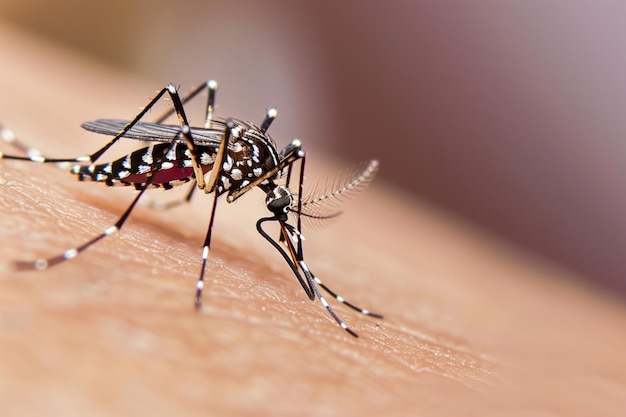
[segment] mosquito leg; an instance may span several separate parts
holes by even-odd
[[[218,86],[217,82],[214,80],[210,80],[199,85],[181,99],[182,104],[189,102],[205,89],[209,91],[207,105],[205,115],[205,128],[209,129],[211,127],[211,123],[215,106],[215,97]],[[176,111],[175,108],[171,108],[154,121],[154,123],[161,123],[164,121]]]
[[[80,253],[87,249],[102,239],[120,230],[135,207],[140,199],[153,181],[163,162],[163,157],[156,158],[153,165],[158,168],[147,175],[146,182],[142,184],[139,192],[126,210],[114,225],[108,227],[99,235],[81,245],[67,250],[61,254],[50,258],[42,258],[38,259],[33,262],[16,262],[17,269],[37,269],[42,270],[74,258]],[[163,156],[165,156],[176,144],[172,143],[169,150]]]
[[[273,121],[277,118],[278,114],[278,111],[274,107],[267,109],[266,114],[259,128],[260,128],[261,132],[265,133],[269,128]]]
[[[197,310],[201,309],[202,305],[202,293],[204,286],[204,280],[206,267],[209,253],[210,247],[211,238],[215,215],[218,198],[218,194],[217,191],[214,195],[213,206],[211,212],[207,233],[205,239],[202,250],[202,264],[199,278],[198,279],[196,287],[195,306]]]
[[[366,315],[376,318],[383,318],[381,314],[374,313],[366,309],[363,309],[349,302],[326,286],[318,277],[312,274],[313,279],[318,285],[339,302],[360,313]]]
[[[281,221],[276,217],[262,218],[258,220],[256,226],[258,231],[281,255],[289,266],[307,295],[311,301],[315,300],[315,294],[309,285],[309,282],[303,278],[298,269],[298,266],[294,262],[295,256],[293,253],[287,254],[283,248],[273,239],[269,235],[262,227],[263,223],[271,221]],[[292,249],[292,246],[287,248]]]
[[[338,324],[351,335],[358,338],[358,334],[348,327],[334,311],[325,298],[320,292],[314,282],[314,279],[303,260],[297,262],[304,273],[310,285],[322,304]]]
[[[230,140],[234,124],[231,120],[226,122],[226,128],[213,163],[213,167],[210,172],[208,181],[206,182],[198,180],[198,175],[195,176],[198,181],[198,188],[204,189],[206,194],[216,191],[215,188],[221,173],[222,173],[224,162],[226,159],[226,149]],[[201,173],[203,171],[199,168]]]
[[[22,151],[27,155],[29,159],[37,157],[41,155],[38,150],[29,146],[22,142],[17,138],[15,134],[10,128],[0,125],[0,138],[4,142],[9,144],[13,147]],[[0,151],[0,159],[3,159],[3,155]]]
[[[215,159],[214,165],[208,183],[205,183],[203,170],[201,166],[198,151],[193,139],[182,101],[175,87],[170,83],[166,88],[172,100],[175,111],[181,125],[181,131],[187,147],[191,155],[191,160],[198,188],[205,190],[205,193],[210,193],[215,185],[218,175],[221,171],[222,164],[226,151],[226,146],[230,137],[232,127],[228,127],[225,132]],[[213,86],[213,93],[209,95],[209,107],[212,107],[215,95],[216,82],[207,88],[211,89]],[[206,122],[210,123],[210,119]]]
[[[294,244],[293,240],[295,238],[297,246],[297,252],[299,255],[299,259],[303,259],[302,250],[302,241],[303,239],[301,231],[302,196],[303,190],[304,172],[304,168],[306,157],[303,157],[301,161],[301,167],[298,187],[299,199],[298,197],[297,216],[297,230],[287,235],[292,237],[290,244]],[[311,273],[310,273],[313,279],[318,285],[339,302],[363,314],[377,318],[383,318],[383,316],[379,314],[368,311],[370,310],[363,309],[349,302],[326,286],[321,280]],[[284,239],[287,234],[283,233],[281,235]]]
[[[209,94],[208,93],[207,104],[205,114],[205,128],[210,130],[214,112],[215,106],[215,96],[218,86],[217,82],[213,80],[209,80],[207,83],[207,87]]]
[[[139,200],[143,195],[150,183],[151,176],[143,189],[139,192],[130,205],[114,225],[107,227],[101,234],[81,245],[77,247],[66,250],[60,255],[49,258],[42,258],[38,259],[33,262],[16,262],[17,268],[21,270],[30,269],[34,269],[43,270],[74,258],[80,253],[87,249],[100,240],[120,230],[123,226],[129,216]]]
[[[298,250],[301,254],[302,246],[300,237],[302,236],[301,231],[301,220],[303,192],[304,173],[306,158],[306,154],[303,154],[300,160],[300,173],[298,181],[298,193],[296,213],[297,217],[297,222]],[[287,172],[286,187],[289,188],[290,181],[292,172],[293,164],[290,164]],[[280,242],[285,242],[286,236],[284,233],[281,233],[279,239]]]
[[[0,151],[0,159],[4,159],[23,160],[33,162],[52,162],[43,157],[38,149],[31,147],[18,139],[14,132],[10,128],[0,125],[0,137],[2,141],[8,143],[13,147],[22,151],[27,156],[5,155]],[[56,164],[59,169],[67,170],[69,163],[67,162],[57,162]]]
[[[304,238],[300,232],[289,225],[285,225],[286,232],[281,231],[281,235],[289,248],[291,249],[297,246],[299,251],[297,254],[292,251],[292,258],[298,262],[303,261],[302,251],[302,247],[301,243]],[[383,316],[381,315],[359,307],[344,299],[344,298],[333,291],[327,286],[316,276],[312,272],[308,271],[312,278],[318,285],[339,302],[360,313],[366,315],[377,318],[383,318]]]
[[[182,104],[174,86],[171,84],[160,90],[158,94],[136,115],[134,119],[124,126],[124,128],[117,134],[104,146],[92,154],[65,158],[49,158],[39,154],[36,150],[33,154],[28,156],[21,156],[0,154],[0,159],[8,159],[28,161],[42,163],[61,163],[65,162],[84,163],[94,163],[110,148],[132,128],[135,124],[139,122],[150,109],[168,92],[175,104],[175,110],[182,125],[188,125],[182,108]],[[6,137],[11,138],[11,131],[9,130],[2,135],[4,140],[7,141]],[[31,149],[22,145],[17,146],[26,150]]]
[[[296,261],[306,278],[309,287],[313,292],[314,295],[318,297],[320,301],[334,320],[345,330],[354,337],[358,337],[358,334],[348,327],[334,311],[325,298],[320,292],[315,283],[317,282],[321,283],[322,282],[315,278],[308,268],[303,258],[301,240],[302,242],[302,237],[300,233],[291,226],[282,221],[280,221],[281,233],[286,236],[285,240],[292,258]],[[299,247],[297,252],[294,246],[294,242]]]
[[[211,129],[211,122],[215,106],[215,97],[218,86],[217,82],[214,80],[211,80],[199,85],[180,100],[183,105],[194,98],[205,89],[208,89],[208,99],[205,116],[205,129]],[[194,193],[197,182],[198,181],[194,179],[187,194],[181,199],[165,202],[158,200],[149,201],[148,206],[156,210],[168,210],[183,204],[189,203]],[[172,107],[153,122],[156,123],[162,123],[177,110],[173,107]]]

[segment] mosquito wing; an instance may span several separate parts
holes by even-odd
[[[134,125],[123,137],[145,141],[169,142],[173,140],[182,141],[181,126],[141,122]],[[194,142],[199,145],[219,144],[223,136],[225,128],[225,122],[218,120],[213,120],[212,123],[214,127],[210,129],[192,127],[191,131]],[[100,119],[98,120],[85,122],[80,126],[89,131],[110,136],[114,136],[124,129],[129,120],[107,119]]]

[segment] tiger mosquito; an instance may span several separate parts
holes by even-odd
[[[200,85],[182,98],[174,85],[168,83],[132,120],[102,119],[83,123],[81,127],[92,132],[112,136],[111,140],[92,154],[66,158],[49,158],[18,140],[13,131],[0,125],[0,138],[26,154],[26,156],[0,154],[0,159],[28,161],[38,163],[74,164],[69,171],[81,181],[95,181],[109,186],[122,185],[135,187],[138,193],[118,220],[93,238],[56,256],[18,263],[18,268],[43,270],[73,258],[102,239],[120,230],[148,187],[168,189],[187,183],[192,185],[183,200],[171,202],[164,209],[190,200],[196,188],[214,196],[207,230],[203,244],[201,268],[195,291],[195,308],[201,309],[206,269],[216,208],[219,197],[227,193],[226,202],[231,203],[256,186],[266,194],[265,204],[272,216],[260,218],[256,223],[257,232],[274,247],[286,262],[311,302],[317,297],[337,324],[352,336],[359,337],[338,316],[321,293],[318,286],[339,302],[365,315],[378,318],[383,316],[352,304],[326,286],[305,264],[303,249],[302,217],[320,221],[337,216],[338,212],[328,213],[326,205],[365,187],[373,178],[378,168],[378,162],[372,159],[363,170],[350,176],[331,190],[321,189],[305,198],[303,189],[306,155],[299,140],[295,139],[279,152],[267,131],[278,114],[275,108],[269,108],[259,126],[238,119],[214,117],[217,83],[212,80]],[[134,139],[153,143],[112,162],[96,164],[99,159],[122,138]],[[190,127],[183,105],[206,89],[208,94],[203,128]],[[141,121],[156,103],[168,95],[174,106],[151,123]],[[301,162],[296,195],[289,187],[293,167],[297,161]],[[279,223],[280,233],[277,241],[267,233],[263,226],[273,222]],[[162,122],[175,113],[179,125],[169,125]],[[288,214],[295,216],[295,226],[289,223]],[[279,185],[280,179],[285,179],[285,185]]]

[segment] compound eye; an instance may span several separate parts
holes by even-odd
[[[271,191],[267,193],[266,202],[267,209],[276,214],[286,213],[293,208],[293,197],[291,193],[287,188],[282,186],[278,186]]]

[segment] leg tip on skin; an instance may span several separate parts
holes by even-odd
[[[358,335],[358,334],[349,328],[345,328],[346,331],[352,336],[356,338],[360,337]]]
[[[48,268],[48,262],[44,259],[39,259],[33,262],[21,261],[13,261],[13,268],[19,271],[32,270],[42,270]]]

